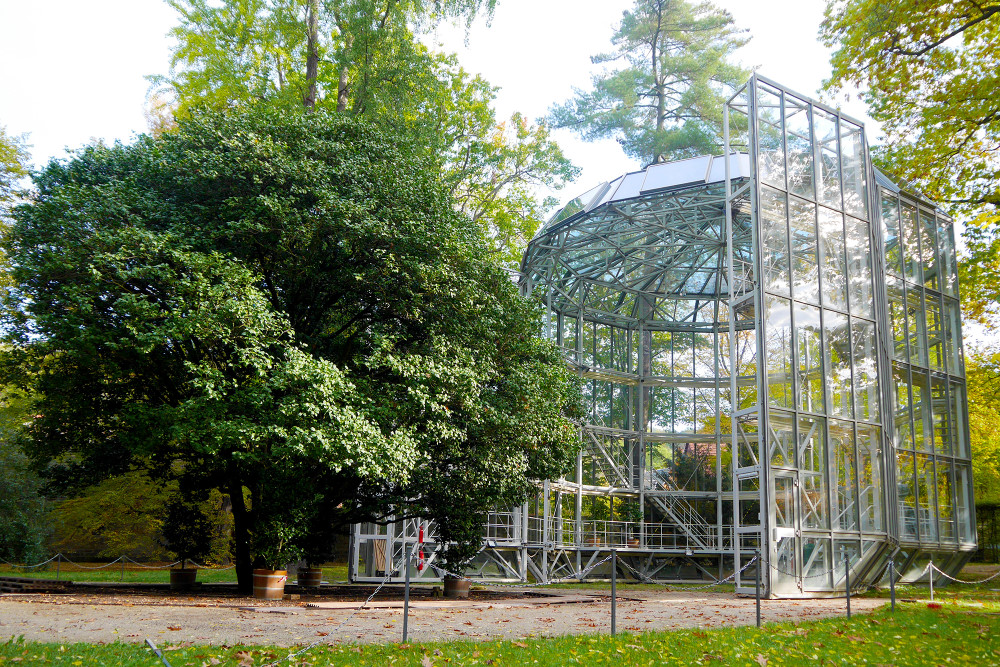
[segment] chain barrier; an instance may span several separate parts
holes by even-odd
[[[655,584],[663,587],[668,590],[672,590],[677,589],[685,591],[695,591],[704,590],[729,583],[731,581],[735,581],[736,576],[747,570],[751,565],[757,561],[756,555],[739,570],[734,572],[726,578],[706,585],[692,586],[684,584],[663,584],[643,575],[639,575],[643,582],[649,584]]]
[[[599,566],[611,560],[612,556],[609,555],[602,560],[595,563],[589,566],[580,572],[567,576],[545,582],[538,582],[531,584],[505,584],[483,580],[478,580],[458,574],[437,566],[432,563],[428,563],[429,567],[434,570],[440,575],[446,575],[457,579],[469,581],[474,584],[497,588],[514,589],[532,588],[546,586],[561,583],[577,581],[577,582]]]
[[[165,570],[170,569],[183,562],[179,560],[165,565],[148,565],[138,562],[125,554],[108,563],[96,566],[86,566],[73,561],[63,554],[58,553],[44,561],[32,565],[16,564],[1,558],[0,561],[12,568],[31,569],[42,567],[59,559],[82,570],[98,570],[105,569],[122,561],[128,562],[142,569],[155,570]],[[200,564],[192,560],[186,560],[198,569],[217,571],[225,571],[235,568],[235,564],[225,567],[214,567]]]
[[[402,570],[402,566],[409,563],[410,559],[409,557],[391,572],[387,574],[372,593],[361,605],[354,609],[350,615],[342,621],[332,630],[327,635],[300,649],[284,657],[267,664],[263,667],[274,667],[284,662],[289,661],[319,645],[331,641],[336,633],[366,607],[385,585],[392,578]]]
[[[952,581],[963,584],[974,585],[983,584],[1000,577],[1000,571],[999,571],[984,579],[977,581],[966,581],[958,579],[944,572],[931,562],[927,566],[933,568],[939,574]]]

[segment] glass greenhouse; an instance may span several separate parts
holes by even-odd
[[[582,572],[616,549],[620,576],[659,581],[718,581],[735,574],[738,592],[752,592],[758,561],[765,595],[776,597],[822,596],[844,590],[846,562],[854,585],[883,580],[890,558],[905,581],[922,577],[928,561],[954,575],[976,548],[953,222],[920,194],[898,186],[872,167],[862,124],[756,75],[726,104],[724,154],[658,164],[600,185],[568,203],[535,235],[523,257],[521,285],[546,303],[545,331],[584,380],[589,413],[573,475],[543,483],[531,504],[491,515],[474,575],[511,580],[551,580]],[[429,526],[417,520],[385,526],[358,525],[352,541],[352,579],[379,581],[425,532],[432,558]],[[605,579],[610,572],[605,564],[587,575]]]

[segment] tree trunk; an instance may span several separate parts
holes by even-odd
[[[250,525],[250,519],[244,499],[242,479],[237,469],[235,462],[229,461],[229,492],[234,520],[233,536],[235,552],[235,565],[239,594],[248,595],[252,594],[253,584],[253,566],[249,549]]]
[[[314,110],[317,96],[317,84],[319,53],[318,44],[318,28],[319,0],[309,0],[309,6],[307,20],[308,29],[307,41],[307,58],[306,69],[307,91],[304,101],[305,108],[310,111]]]
[[[346,65],[341,68],[339,77],[338,92],[337,111],[342,112],[346,111],[348,104],[349,82],[349,72]],[[345,35],[345,51],[350,51],[353,44],[353,38],[349,35]]]

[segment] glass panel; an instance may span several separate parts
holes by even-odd
[[[564,315],[562,318],[561,330],[562,336],[562,347],[566,350],[568,358],[576,359],[578,335],[577,329],[578,323],[578,318]]]
[[[769,454],[771,466],[776,467],[795,468],[794,456],[794,447],[793,420],[792,415],[776,410],[770,410],[768,424],[769,438]]]
[[[852,384],[851,379],[851,344],[847,316],[831,311],[823,310],[825,364],[827,385],[826,389],[828,414],[850,418],[852,414],[851,399]]]
[[[814,110],[814,121],[818,176],[818,201],[842,211],[841,201],[840,168],[837,146],[837,125],[835,117],[820,110]]]
[[[794,481],[792,476],[788,475],[774,475],[775,493],[775,503],[776,515],[775,524],[779,527],[794,527]]]
[[[852,423],[830,420],[830,445],[833,459],[832,464],[832,482],[835,486],[833,514],[833,529],[858,530],[858,514],[856,486],[855,443]]]
[[[940,215],[937,218],[937,237],[939,252],[939,278],[942,292],[951,296],[957,296],[957,263],[955,249],[953,222]]]
[[[965,385],[959,382],[950,382],[950,409],[952,429],[952,440],[955,456],[962,458],[969,458],[969,453],[966,423],[966,410]]]
[[[867,182],[865,158],[866,152],[863,131],[861,127],[847,121],[841,120],[841,143],[844,197],[844,209],[847,213],[868,220]]]
[[[927,366],[928,361],[927,338],[924,307],[923,307],[922,290],[908,285],[906,291],[907,329],[909,341],[910,364]]]
[[[956,503],[955,512],[957,519],[959,540],[964,543],[971,543],[974,539],[971,522],[971,505],[970,500],[972,493],[970,468],[965,465],[956,465]]]
[[[957,539],[952,503],[952,489],[951,464],[945,460],[940,458],[936,460],[937,483],[936,491],[938,504],[938,524],[941,541],[954,543]]]
[[[883,192],[881,196],[881,221],[885,247],[884,254],[887,273],[891,275],[902,276],[902,255],[900,245],[898,200],[889,193]]]
[[[851,312],[869,318],[874,318],[874,296],[872,286],[872,261],[870,249],[869,226],[866,222],[848,217],[846,221],[846,250],[850,304]]]
[[[943,303],[944,347],[948,372],[953,375],[965,375],[960,352],[961,332],[961,315],[958,301],[946,298]]]
[[[762,254],[764,290],[789,296],[789,247],[787,233],[785,193],[766,187],[761,187],[761,228],[763,248]]]
[[[821,251],[823,290],[823,302],[825,306],[847,311],[847,298],[846,281],[847,275],[843,226],[843,216],[839,213],[823,207],[819,207],[818,223],[819,227],[819,242]]]
[[[937,454],[952,455],[952,442],[950,436],[948,419],[950,408],[947,395],[947,382],[942,378],[934,376],[931,379],[931,398],[932,408],[934,449]]]
[[[913,414],[915,443],[915,448],[924,451],[932,451],[932,430],[930,389],[926,373],[915,369],[911,369]]]
[[[794,408],[794,401],[792,387],[792,332],[789,300],[777,297],[766,298],[765,331],[766,366],[768,389],[768,404],[779,407]]]
[[[922,279],[920,270],[919,235],[917,212],[916,208],[904,200],[900,200],[901,225],[904,273],[905,278],[910,282],[919,283]]]
[[[800,472],[801,505],[802,511],[802,528],[828,528],[827,502],[825,478],[826,474],[825,422],[822,418],[800,417],[798,421],[798,456]]]
[[[832,566],[830,558],[830,540],[826,538],[814,538],[808,537],[802,539],[802,558],[803,586],[805,590],[820,590],[829,588]]]
[[[819,304],[819,278],[817,254],[816,221],[816,205],[794,197],[789,197],[789,222],[792,259],[792,280],[795,298]]]
[[[881,488],[882,479],[881,462],[881,430],[875,426],[858,424],[859,475],[859,502],[862,531],[872,531],[881,532],[885,530],[882,507],[883,495]]]
[[[937,251],[937,246],[935,238],[936,222],[934,214],[920,208],[919,213],[919,221],[922,263],[924,286],[930,289],[938,290]]]
[[[765,84],[758,82],[758,133],[760,177],[762,182],[771,184],[780,189],[785,190],[785,181],[783,139],[781,119],[781,101],[779,93]]]
[[[809,106],[807,103],[785,93],[785,112],[786,144],[788,156],[788,187],[790,192],[811,199],[815,199],[814,184],[813,151]]]
[[[898,278],[887,276],[886,283],[889,312],[889,317],[893,342],[893,358],[905,361],[909,359],[906,330],[906,312],[903,282]]]
[[[876,354],[875,326],[873,322],[852,318],[852,350],[855,404],[856,418],[860,420],[880,421],[878,381]]]
[[[894,365],[893,373],[896,390],[895,413],[895,446],[900,449],[913,449],[914,445],[913,429],[911,420],[912,414],[910,396],[909,372],[906,368]]]
[[[915,476],[913,454],[909,452],[897,452],[897,473],[898,507],[900,527],[900,535],[902,539],[917,540],[917,512]]]
[[[940,297],[928,291],[925,295],[925,310],[928,344],[928,358],[930,367],[935,370],[944,371],[944,346],[943,342],[944,328],[942,323]]]
[[[584,321],[582,325],[582,353],[581,364],[588,366],[595,366],[594,357],[595,335],[595,323],[588,321]]]
[[[821,413],[825,413],[822,355],[820,308],[794,302],[794,320],[796,331],[797,350],[798,406],[801,411]]]
[[[933,458],[927,455],[917,453],[916,458],[916,473],[918,508],[918,523],[921,541],[935,541],[939,538],[935,519],[936,507],[935,491],[936,483]]]

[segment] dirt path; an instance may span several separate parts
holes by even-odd
[[[238,600],[210,603],[191,598],[175,601],[139,596],[110,600],[100,596],[0,595],[0,641],[22,635],[28,640],[62,642],[143,642],[147,636],[157,643],[298,645],[321,639],[331,642],[391,643],[401,641],[402,608],[365,609],[352,616],[352,609],[308,607],[306,602],[286,602],[281,606],[246,606]],[[559,591],[561,595],[590,597],[591,601],[558,604],[520,600],[510,604],[499,601],[447,607],[426,604],[410,610],[409,631],[413,642],[464,639],[481,640],[610,632],[610,603],[608,598],[593,598],[594,591]],[[630,591],[617,603],[618,630],[636,631],[752,624],[755,620],[754,601],[727,594],[698,592]],[[845,600],[763,600],[762,613],[764,621],[803,620],[845,615]],[[853,599],[851,610],[864,613],[885,603],[881,599]]]

